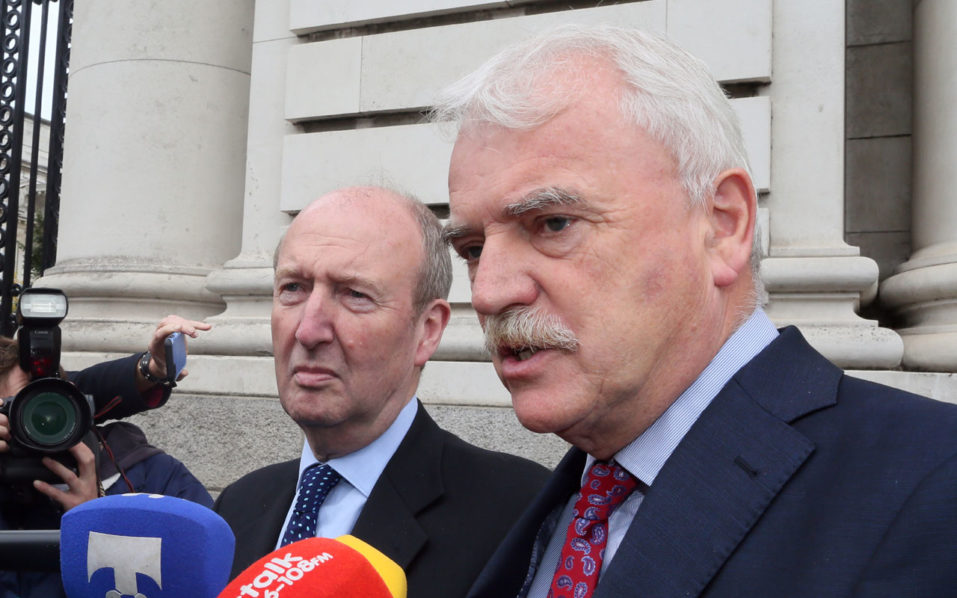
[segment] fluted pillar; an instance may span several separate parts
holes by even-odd
[[[899,317],[899,332],[904,340],[903,365],[910,369],[957,373],[957,195],[953,182],[957,160],[957,70],[957,4],[951,0],[917,0],[914,5],[914,156],[912,212],[912,255],[881,287],[881,300]]]
[[[129,2],[125,0],[85,0],[75,4],[66,125],[58,259],[40,283],[64,289],[70,298],[70,313],[64,324],[65,348],[72,351],[123,351],[142,346],[157,321],[170,312],[198,319],[223,310],[221,298],[205,288],[206,275],[238,252],[242,212],[253,7],[253,0],[169,0],[162,2]]]
[[[845,8],[843,2],[813,3],[814,9],[801,2],[774,2],[773,75],[770,89],[773,111],[771,192],[764,202],[769,210],[769,255],[761,262],[761,272],[771,299],[767,312],[777,325],[793,324],[799,326],[811,344],[840,366],[850,368],[891,368],[899,366],[903,342],[896,333],[858,315],[859,306],[876,297],[879,271],[875,262],[844,242],[844,82]]]

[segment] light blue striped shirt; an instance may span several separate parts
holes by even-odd
[[[352,453],[332,459],[327,462],[342,478],[329,492],[319,511],[316,537],[334,538],[351,532],[377,480],[409,430],[417,412],[418,400],[413,397],[383,434],[368,445]],[[318,462],[309,445],[305,441],[299,465],[299,480],[306,468]],[[297,489],[276,542],[278,549],[298,496],[298,481]]]
[[[614,460],[649,487],[675,449],[704,410],[738,370],[746,364],[778,336],[778,332],[763,310],[758,309],[725,343],[714,358],[698,377],[647,430],[615,454]],[[554,533],[549,542],[528,594],[528,598],[544,598],[547,594],[556,568],[577,497],[573,495],[564,508]],[[608,567],[643,499],[643,494],[637,490],[609,517],[609,530],[602,572]],[[595,458],[588,454],[582,476],[582,484]]]

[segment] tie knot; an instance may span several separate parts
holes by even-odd
[[[305,469],[302,475],[299,486],[301,488],[328,480],[334,477],[338,479],[338,475],[332,467],[327,464],[321,463],[314,463]]]
[[[340,479],[339,474],[328,464],[315,463],[307,468],[303,473],[299,485],[299,503],[307,506],[306,510],[317,509],[333,486],[337,484]]]
[[[614,509],[626,499],[637,486],[637,479],[618,464],[596,461],[589,470],[575,507],[575,517],[591,521],[606,520]]]

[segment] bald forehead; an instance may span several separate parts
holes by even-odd
[[[311,202],[296,216],[278,245],[274,258],[274,266],[281,257],[284,245],[291,239],[303,235],[335,233],[344,236],[366,237],[370,242],[381,241],[381,245],[405,244],[422,245],[422,233],[413,213],[409,199],[393,191],[376,187],[352,187],[331,192]]]
[[[305,207],[297,216],[296,220],[313,212],[340,209],[367,209],[371,208],[377,211],[403,210],[408,212],[407,199],[399,194],[390,190],[376,187],[351,187],[330,192],[318,198]]]

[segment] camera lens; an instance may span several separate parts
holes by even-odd
[[[77,421],[76,405],[66,396],[50,392],[44,392],[31,397],[23,408],[23,416],[24,432],[37,444],[51,446],[61,444],[70,438],[76,429]]]
[[[82,439],[83,435],[92,428],[93,416],[92,401],[77,390],[75,386],[65,380],[54,378],[42,378],[31,382],[19,392],[10,404],[9,413],[11,439],[21,447],[44,454],[56,454],[67,450]]]

